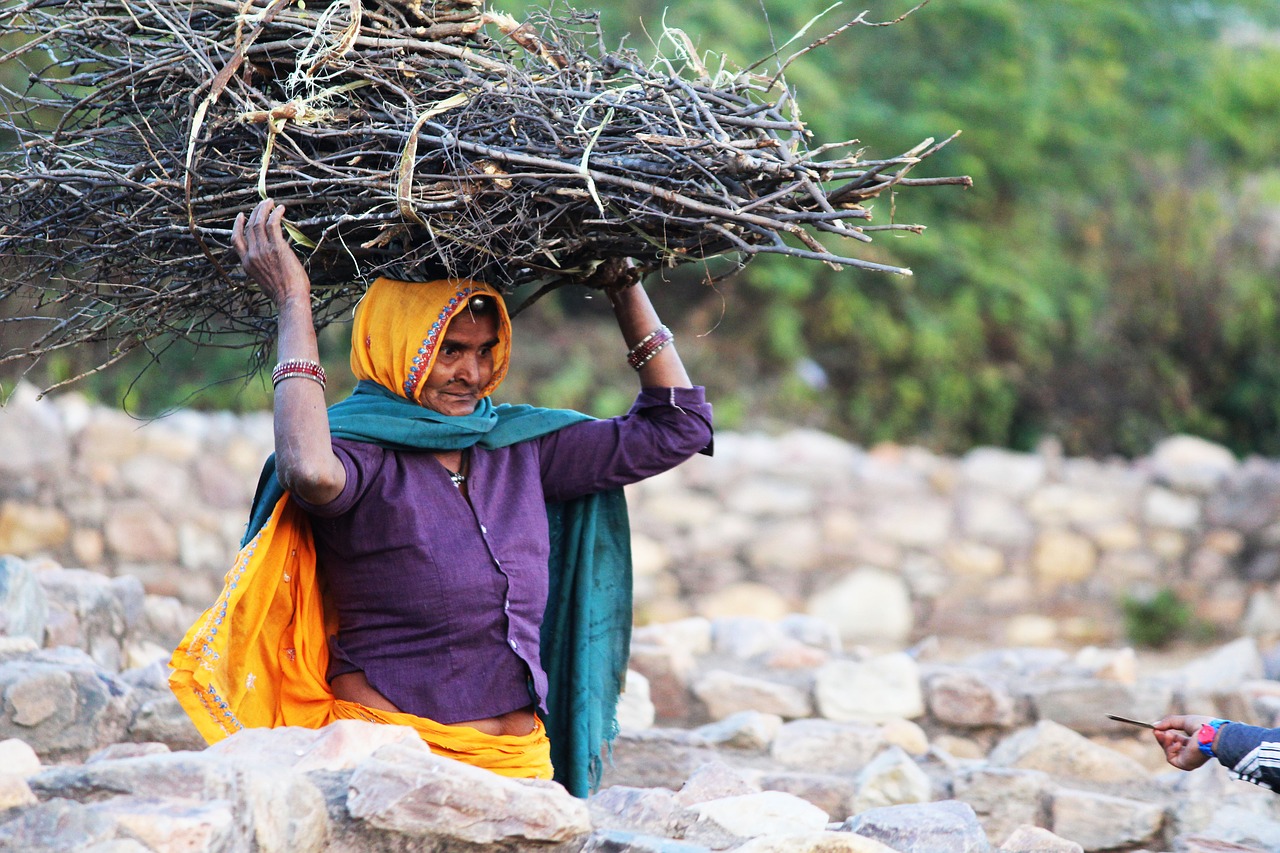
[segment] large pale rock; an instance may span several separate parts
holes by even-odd
[[[27,562],[12,556],[0,556],[0,636],[29,638],[38,646],[43,644],[46,624],[48,620],[48,605],[47,596]]]
[[[385,745],[396,745],[411,751],[430,752],[429,748],[412,728],[355,720],[338,720],[319,729],[298,727],[256,728],[244,729],[208,747],[208,756],[260,762],[301,773],[320,770],[329,771],[353,769]]]
[[[1049,773],[1035,770],[1015,770],[988,766],[984,764],[960,768],[953,777],[953,789],[955,798],[970,805],[975,811],[989,838],[993,840],[1003,839],[1023,825],[1043,826],[1048,823],[1048,795],[1053,789],[1053,780]]]
[[[673,792],[665,788],[639,788],[619,785],[605,788],[588,799],[588,809],[593,825],[598,828],[626,831],[660,837],[673,835],[677,830],[677,817],[684,807]]]
[[[770,652],[782,646],[787,636],[778,620],[745,616],[716,618],[712,623],[712,651],[742,660],[747,660]]]
[[[641,731],[621,733],[614,743],[612,761],[605,761],[603,784],[678,789],[697,768],[719,758],[712,743],[693,732],[672,728],[655,728]]]
[[[1269,851],[1280,850],[1280,814],[1277,814],[1271,802],[1253,804],[1252,809],[1244,804],[1221,804],[1213,811],[1210,819],[1202,831],[1204,835],[1226,842],[1257,847]]]
[[[221,459],[211,456],[201,456],[192,461],[194,480],[193,486],[199,499],[207,506],[215,509],[241,511],[251,503],[255,482],[252,476],[245,476]]]
[[[813,491],[800,484],[781,479],[774,476],[765,475],[748,479],[724,496],[725,504],[730,511],[757,518],[811,516],[816,506],[816,498]],[[724,511],[721,506],[716,511]]]
[[[1172,853],[1273,853],[1265,848],[1249,845],[1243,845],[1198,835],[1180,835],[1173,840]]]
[[[884,722],[879,728],[886,743],[897,746],[911,756],[924,756],[930,749],[928,736],[920,725],[913,721],[904,719],[892,719]]]
[[[1154,473],[1159,480],[1179,490],[1200,493],[1210,493],[1238,469],[1239,464],[1233,454],[1226,448],[1201,438],[1188,435],[1179,435],[1167,438],[1158,443],[1151,453],[1151,465]]]
[[[691,690],[691,685],[697,666],[695,658],[687,649],[674,645],[662,644],[634,643],[631,648],[629,667],[645,677],[649,685],[649,697],[655,708],[656,719],[669,722],[688,720],[694,714],[694,701]]]
[[[999,743],[990,755],[990,761],[994,766],[1030,770],[1040,770],[1053,775],[1099,783],[1128,782],[1148,777],[1149,773],[1141,764],[1125,755],[1089,740],[1066,727],[1049,720],[1042,720],[1036,725],[1014,733]]]
[[[931,803],[902,805],[873,809],[851,817],[841,826],[843,830],[874,839],[896,850],[918,853],[987,853],[992,848],[973,810],[967,804],[952,800]]]
[[[676,800],[683,806],[687,807],[714,800],[760,793],[762,789],[759,784],[748,780],[745,775],[719,761],[709,763],[698,768],[676,794]]]
[[[783,767],[817,773],[855,773],[867,764],[887,744],[878,726],[814,719],[792,721],[782,726],[774,739],[771,749],[772,758]]]
[[[749,710],[733,714],[715,722],[694,729],[694,733],[714,745],[735,749],[762,751],[768,749],[783,724],[783,718],[778,715]]]
[[[695,804],[688,808],[696,816],[698,824],[705,824],[732,837],[747,839],[761,836],[819,831],[824,829],[828,821],[828,815],[820,809],[800,798],[777,791],[766,791],[758,793],[727,797]]]
[[[710,848],[704,845],[670,839],[665,837],[618,829],[598,829],[587,841],[580,853],[710,853]]]
[[[1043,532],[1037,540],[1032,560],[1033,571],[1038,579],[1049,584],[1078,583],[1087,579],[1096,568],[1097,556],[1094,546],[1087,538],[1067,530],[1048,530]]]
[[[167,657],[140,669],[128,670],[119,677],[133,688],[129,698],[134,711],[128,726],[128,737],[133,741],[162,743],[174,750],[202,750],[207,744],[196,728],[190,717],[181,706],[167,683],[168,661]]]
[[[951,572],[963,576],[983,579],[997,577],[1004,571],[1005,565],[1004,553],[999,549],[979,543],[961,540],[953,540],[947,544],[943,552],[944,563]]]
[[[29,744],[44,760],[80,759],[99,748],[122,739],[129,717],[126,685],[78,650],[64,648],[50,651],[38,651],[0,662],[0,696],[4,697],[0,711],[0,738],[18,738]]]
[[[95,814],[111,821],[116,827],[118,844],[127,844],[126,839],[136,839],[146,850],[167,851],[207,851],[231,849],[252,843],[237,831],[238,818],[234,803],[226,800],[197,801],[184,799],[121,796],[87,806]],[[260,847],[261,850],[276,850],[280,853],[319,853],[323,848],[323,835],[309,839],[310,843],[291,848],[273,847]]]
[[[735,853],[898,853],[894,849],[870,838],[840,832],[824,831],[817,832],[773,835],[752,839],[734,849]]]
[[[180,752],[159,754],[47,769],[29,779],[32,789],[43,800],[73,800],[84,803],[111,802],[124,795],[142,802],[169,799],[193,803],[225,801],[236,816],[236,839],[226,849],[252,849],[266,851],[319,851],[328,837],[328,819],[322,792],[304,776],[265,760],[243,757],[236,759],[205,754]]]
[[[24,778],[38,772],[41,768],[40,759],[31,746],[23,740],[16,738],[10,738],[0,742],[0,773],[16,775]]]
[[[71,520],[58,508],[5,500],[0,506],[0,553],[22,556],[28,556],[40,553],[55,551],[66,543],[71,533]]]
[[[702,617],[690,617],[669,622],[638,627],[634,630],[632,640],[633,644],[657,645],[666,648],[681,649],[691,656],[708,654],[712,649],[713,639],[713,625],[709,619]]]
[[[122,461],[119,466],[120,482],[127,496],[140,498],[154,507],[165,516],[170,516],[191,504],[191,489],[190,476],[185,466],[161,455],[152,453],[144,453]]]
[[[906,581],[897,574],[864,566],[852,572],[834,585],[818,592],[809,599],[807,612],[833,624],[846,643],[873,642],[893,645],[903,642],[910,634],[914,620],[909,590]]]
[[[477,844],[566,842],[589,835],[591,828],[587,806],[556,783],[509,779],[490,772],[399,744],[388,744],[360,763],[350,776],[347,808],[351,815],[375,827],[414,837],[448,840]]]
[[[791,685],[736,674],[723,670],[710,670],[693,684],[693,692],[706,706],[712,719],[722,719],[743,711],[756,711],[789,719],[805,718],[812,715],[812,703],[807,691]]]
[[[724,617],[748,617],[775,621],[781,619],[792,610],[791,604],[784,595],[767,584],[751,581],[740,581],[725,586],[700,597],[698,603],[698,611],[710,619],[717,620]]]
[[[838,628],[829,621],[813,615],[792,613],[778,621],[778,625],[786,636],[806,646],[827,652],[838,652],[841,644]]]
[[[814,693],[819,713],[825,718],[840,721],[884,721],[899,718],[912,719],[925,713],[918,666],[912,657],[904,653],[895,653],[860,661],[839,660],[830,662],[815,672]]]
[[[1029,698],[1036,718],[1054,721],[1084,734],[1131,733],[1131,728],[1107,718],[1108,712],[1133,718],[1155,720],[1165,715],[1172,702],[1173,692],[1167,683],[1147,683],[1133,685],[1095,678],[1068,677],[1027,686],[1025,695]]]
[[[1253,535],[1262,532],[1274,522],[1280,509],[1280,467],[1269,461],[1254,458],[1247,461],[1239,472],[1208,497],[1206,504],[1206,516],[1210,523],[1220,528],[1226,528]]]
[[[16,479],[30,476],[51,478],[64,475],[68,462],[68,450],[65,428],[57,410],[48,400],[38,400],[39,391],[28,382],[19,382],[16,388],[6,388],[7,399],[0,415],[0,481],[12,482]]]
[[[1044,481],[1046,473],[1045,458],[1035,455],[1015,452],[993,447],[980,447],[967,452],[961,463],[960,472],[962,484],[969,487],[993,492],[1011,497],[1025,497]]]
[[[1068,789],[1060,789],[1054,793],[1051,811],[1052,830],[1057,834],[1077,842],[1087,850],[1102,850],[1141,844],[1155,840],[1164,822],[1164,808],[1161,804],[1145,802],[1102,794]]]
[[[69,626],[75,627],[67,643],[87,652],[96,663],[112,672],[123,669],[123,648],[130,621],[130,605],[141,609],[143,597],[141,584],[135,578],[115,579],[124,583],[116,583],[100,574],[82,569],[56,569],[40,572],[38,579],[47,596],[52,609],[61,611],[69,617]],[[135,621],[140,617],[140,613],[132,613]]]
[[[1006,682],[993,674],[975,669],[950,669],[927,678],[925,684],[927,705],[934,719],[946,725],[960,728],[1009,727],[1017,722],[1017,713],[1013,696]]]
[[[929,464],[918,465],[912,464],[914,449],[888,443],[882,443],[874,447],[856,465],[857,482],[872,504],[892,499],[918,499],[934,492]],[[924,455],[928,451],[919,451]]]
[[[1029,648],[1000,648],[974,654],[962,661],[963,665],[986,669],[1008,678],[1030,678],[1057,673],[1070,662],[1070,656],[1060,649],[1027,647]]]
[[[856,793],[855,783],[849,776],[824,773],[810,773],[798,771],[766,772],[759,777],[759,784],[765,790],[782,791],[802,798],[821,809],[833,820],[842,820],[848,816],[848,804]]]
[[[80,464],[88,467],[92,471],[103,466],[114,466],[118,463],[139,454],[143,449],[143,440],[137,423],[122,411],[97,406],[88,413],[88,418],[75,436],[74,453]]]
[[[1154,486],[1148,493],[1143,503],[1143,519],[1152,527],[1176,530],[1190,530],[1196,527],[1201,517],[1201,504],[1196,498]]]
[[[1011,832],[998,849],[1012,853],[1083,853],[1083,847],[1074,841],[1070,841],[1044,828],[1030,825],[1021,825]]]
[[[1038,523],[1057,526],[1075,525],[1092,529],[1095,525],[1112,523],[1126,518],[1129,510],[1119,495],[1076,488],[1063,483],[1051,483],[1041,487],[1027,500],[1027,513]]]
[[[1207,694],[1230,691],[1241,682],[1262,678],[1265,670],[1256,639],[1246,636],[1227,644],[1212,652],[1188,663],[1173,675],[1174,682],[1186,694]]]
[[[624,690],[620,697],[616,711],[616,718],[620,730],[633,731],[646,729],[653,726],[656,716],[656,708],[650,697],[649,680],[633,669],[627,669]]]
[[[802,470],[810,481],[836,485],[846,483],[853,468],[864,458],[865,454],[859,447],[827,432],[808,428],[789,429],[774,440],[774,454],[784,470]]]
[[[174,526],[156,513],[153,507],[141,501],[132,501],[123,503],[112,510],[105,523],[104,532],[110,553],[115,559],[148,563],[172,563],[179,559],[179,541]]]
[[[0,825],[0,850],[27,853],[63,853],[86,850],[126,853],[147,853],[148,848],[136,841],[130,847],[123,841],[119,846],[113,843],[117,836],[117,826],[113,820],[82,804],[63,799],[56,799],[20,810],[11,820]]]
[[[202,525],[187,521],[178,524],[177,531],[179,554],[179,562],[182,567],[194,571],[209,571],[224,570],[234,562],[235,548],[218,530],[211,530]]]
[[[802,572],[811,571],[820,564],[822,555],[822,532],[818,520],[811,516],[774,521],[755,533],[750,541],[745,544],[744,552],[748,564],[760,574]]]
[[[95,752],[86,758],[83,763],[88,764],[104,761],[113,761],[130,758],[135,758],[169,753],[173,751],[165,744],[156,742],[127,742],[109,745]]]
[[[22,808],[36,804],[38,801],[22,774],[0,770],[0,815],[4,815],[9,809]]]
[[[857,792],[849,807],[849,814],[856,814],[875,808],[897,805],[928,802],[931,798],[932,786],[928,776],[904,750],[892,746],[878,755],[859,772],[856,780]]]
[[[700,566],[723,560],[736,560],[744,548],[755,539],[759,528],[747,517],[734,514],[720,514],[712,517],[702,524],[694,526],[689,530],[687,539],[690,559]],[[716,512],[720,510],[719,504],[711,503]]]
[[[1019,506],[1010,499],[995,494],[973,494],[965,497],[958,507],[959,529],[971,540],[998,547],[1011,549],[1027,547],[1035,537],[1035,527]]]
[[[871,532],[889,542],[908,548],[928,549],[940,546],[946,541],[951,530],[953,510],[950,501],[935,499],[906,503],[887,503],[880,506],[870,515],[869,526]]]

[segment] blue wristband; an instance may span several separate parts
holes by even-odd
[[[1213,749],[1213,743],[1219,730],[1222,726],[1231,721],[1215,718],[1202,725],[1197,735],[1197,741],[1200,751],[1211,758],[1215,758],[1216,755]]]

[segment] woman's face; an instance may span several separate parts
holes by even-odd
[[[492,378],[494,370],[494,348],[499,344],[497,320],[492,312],[479,316],[463,310],[451,319],[431,371],[420,387],[417,396],[417,402],[427,408],[445,415],[455,416],[472,414],[481,398],[481,394]]]

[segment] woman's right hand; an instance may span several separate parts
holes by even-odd
[[[256,282],[278,307],[294,299],[309,300],[310,282],[305,269],[285,237],[281,224],[286,208],[267,199],[257,204],[247,221],[243,213],[237,215],[233,228],[232,243],[248,275]]]

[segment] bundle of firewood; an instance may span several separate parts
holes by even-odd
[[[664,30],[654,60],[606,46],[595,16],[562,9],[519,21],[478,7],[479,0],[248,0],[28,0],[0,11],[0,31],[18,43],[0,57],[0,78],[22,82],[0,91],[0,132],[16,135],[17,145],[0,156],[0,298],[18,296],[34,334],[0,353],[0,359],[35,356],[82,342],[114,340],[118,354],[158,336],[179,335],[206,342],[266,341],[273,325],[264,297],[240,276],[228,239],[233,218],[267,196],[287,206],[289,231],[311,273],[318,324],[335,319],[377,274],[413,280],[446,276],[482,278],[502,287],[583,280],[605,258],[628,257],[647,270],[726,255],[742,263],[764,252],[894,273],[907,271],[848,256],[846,247],[882,229],[921,230],[912,224],[871,224],[867,201],[896,186],[968,183],[968,178],[910,178],[908,172],[941,145],[929,140],[890,160],[861,160],[854,140],[814,146],[783,76],[784,58],[743,71],[701,56],[683,32]]]

